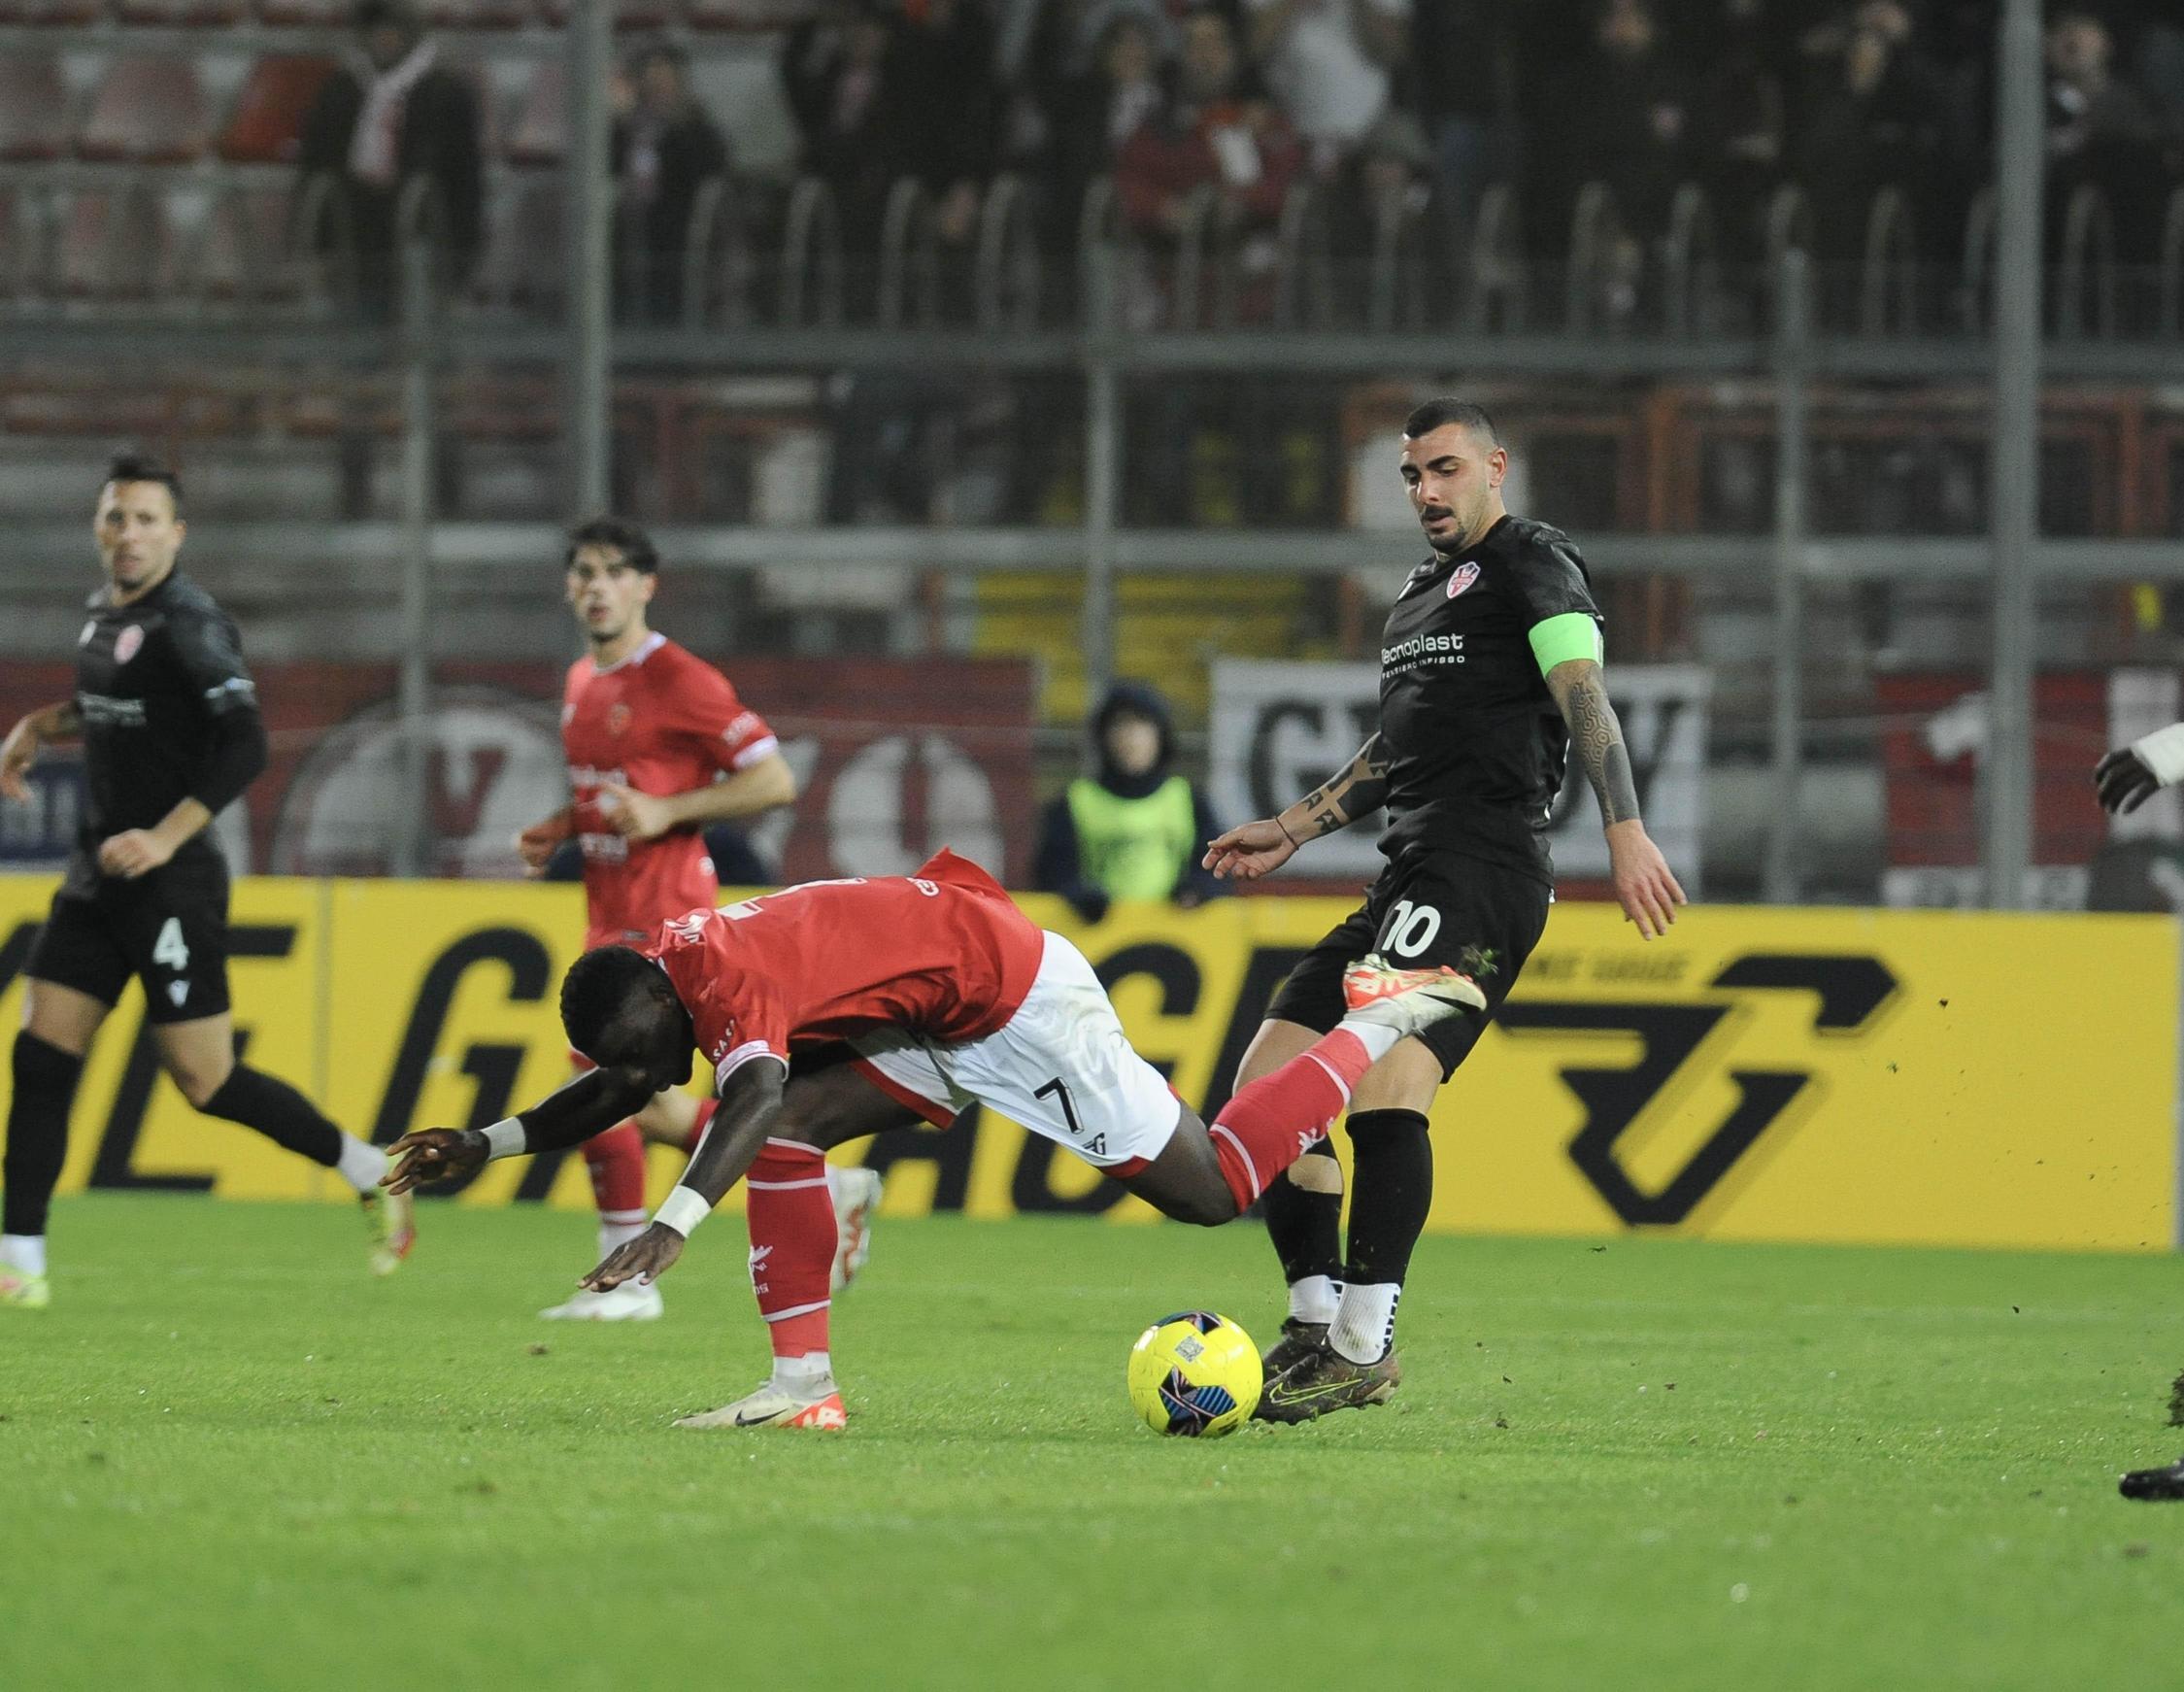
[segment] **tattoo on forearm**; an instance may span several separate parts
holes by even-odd
[[[1576,754],[1598,801],[1605,827],[1639,818],[1639,809],[1632,768],[1618,718],[1609,700],[1598,668],[1589,664],[1563,693],[1561,703]]]
[[[1376,733],[1339,773],[1299,800],[1290,811],[1304,813],[1300,829],[1309,829],[1308,838],[1333,832],[1379,808],[1387,797],[1389,760]]]

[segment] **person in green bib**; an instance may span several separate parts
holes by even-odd
[[[1086,922],[1098,922],[1115,900],[1168,901],[1187,909],[1228,890],[1200,864],[1203,843],[1222,831],[1199,787],[1173,769],[1173,730],[1168,703],[1157,690],[1143,682],[1120,681],[1110,688],[1089,725],[1096,773],[1077,778],[1045,809],[1033,863],[1037,890],[1060,894]]]

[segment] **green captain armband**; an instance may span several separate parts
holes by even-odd
[[[1604,646],[1599,626],[1592,615],[1581,612],[1570,612],[1549,618],[1533,626],[1529,632],[1529,638],[1542,676],[1549,674],[1559,663],[1583,659],[1597,663],[1604,661]]]

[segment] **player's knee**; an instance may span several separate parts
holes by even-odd
[[[1224,1183],[1213,1188],[1192,1190],[1167,1211],[1175,1219],[1192,1225],[1210,1228],[1220,1226],[1235,1219],[1240,1213],[1236,1199]]]
[[[165,1060],[166,1070],[192,1108],[203,1111],[225,1083],[234,1066],[232,1059],[222,1062],[171,1053]]]

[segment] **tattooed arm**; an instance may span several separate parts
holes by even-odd
[[[1645,939],[1664,934],[1686,897],[1640,820],[1631,763],[1617,716],[1607,694],[1600,666],[1591,660],[1572,659],[1557,664],[1546,676],[1547,685],[1569,728],[1572,750],[1597,798],[1610,850],[1611,873],[1619,904]]]
[[[1304,842],[1338,829],[1371,813],[1385,802],[1389,789],[1389,759],[1376,733],[1334,777],[1275,816],[1231,829],[1210,843],[1201,863],[1217,876],[1255,879],[1279,868]]]

